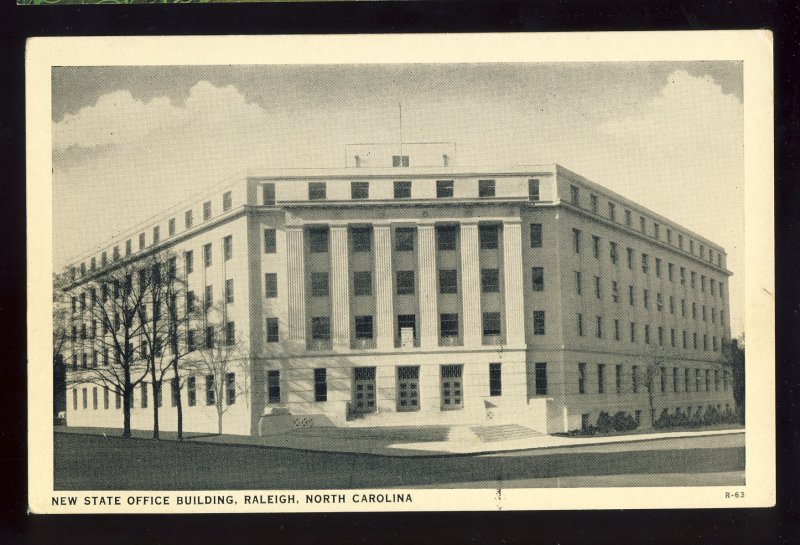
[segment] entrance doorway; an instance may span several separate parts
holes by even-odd
[[[354,370],[354,386],[353,411],[362,414],[375,412],[376,408],[376,379],[376,367],[356,367]]]
[[[398,368],[398,399],[397,410],[405,412],[412,411],[418,411],[420,407],[419,402],[419,366],[402,366]]]

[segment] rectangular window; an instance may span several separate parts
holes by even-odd
[[[197,344],[196,335],[196,330],[191,329],[187,331],[187,352],[193,352],[196,348],[196,342]]]
[[[329,229],[322,227],[320,228],[311,228],[308,230],[309,240],[309,253],[328,253],[328,247]]]
[[[215,405],[216,398],[214,384],[214,375],[210,374],[205,376],[206,404],[207,406]]]
[[[656,240],[660,239],[660,226],[658,223],[654,223],[654,233],[653,235]]]
[[[413,295],[415,292],[415,273],[412,269],[411,271],[396,271],[396,278],[397,285],[396,289],[397,295]]]
[[[575,279],[576,291],[577,295],[581,295],[582,291],[582,273],[579,271],[575,271]]]
[[[691,288],[695,289],[696,287],[696,273],[695,271],[691,271],[691,279],[690,284]]]
[[[661,293],[657,293],[657,297],[656,301],[657,305],[657,310],[659,311],[663,311],[663,300],[662,295]]]
[[[265,273],[265,294],[266,298],[277,298],[278,296],[277,273]]]
[[[610,260],[612,264],[617,264],[618,258],[618,246],[616,242],[611,241],[610,243],[609,241],[610,255],[609,253]]]
[[[231,346],[235,344],[235,322],[230,321],[226,323],[226,345]]]
[[[228,261],[232,259],[233,248],[232,243],[232,235],[228,235],[223,238],[223,247],[224,261]]]
[[[481,285],[482,293],[499,293],[499,269],[481,269]]]
[[[226,373],[226,401],[227,405],[231,405],[235,404],[236,398],[236,388],[235,373]]]
[[[308,182],[308,200],[326,200],[326,182]]]
[[[531,247],[534,248],[542,247],[542,224],[530,224],[530,231]]]
[[[312,317],[312,339],[316,340],[325,341],[330,340],[330,318],[326,316],[324,317]]]
[[[268,254],[272,254],[276,253],[277,249],[276,233],[276,229],[268,228],[264,230],[264,252]]]
[[[479,228],[479,249],[498,249],[498,225],[481,225]]]
[[[615,204],[609,201],[608,206],[609,218],[611,221],[615,221]]]
[[[206,310],[210,309],[213,305],[213,286],[210,285],[205,287],[204,307]]]
[[[643,253],[641,257],[642,265],[642,272],[646,274],[647,274],[649,270],[649,258],[648,254]]]
[[[372,244],[372,229],[369,227],[358,227],[350,229],[350,234],[352,249],[352,253],[360,253],[371,252]]]
[[[540,201],[540,179],[529,179],[528,183],[529,195],[529,201]]]
[[[329,294],[329,277],[327,272],[311,272],[311,289],[313,297],[327,297]]]
[[[705,390],[706,392],[710,391],[710,372],[709,368],[704,370],[705,376]]]
[[[97,410],[98,408],[98,396],[97,387],[93,387],[92,392],[92,402],[93,410]]]
[[[439,270],[439,290],[440,294],[454,294],[458,292],[457,274],[457,270]]]
[[[676,347],[676,340],[675,329],[673,328],[671,328],[670,333],[670,343],[672,347]]]
[[[632,215],[630,210],[626,209],[624,212],[625,216],[625,222],[626,226],[631,227],[632,225]]]
[[[191,210],[186,210],[184,216],[184,221],[186,230],[187,229],[192,227],[193,223],[193,211]]]
[[[618,283],[616,280],[612,281],[612,300],[615,304],[619,302],[619,294]]]
[[[661,393],[665,393],[666,391],[667,373],[665,368],[664,367],[660,367],[660,374],[659,372],[660,380],[660,387]]]
[[[599,276],[595,276],[594,278],[596,298],[601,299],[602,298],[601,293],[601,280]]]
[[[638,366],[633,364],[632,369],[632,392],[637,394],[638,390],[639,381],[638,378]]]
[[[627,265],[630,270],[633,270],[633,256],[634,252],[632,248],[627,248]]]
[[[619,341],[620,339],[620,334],[619,319],[614,319],[614,340]]]
[[[77,389],[73,388],[72,390],[73,406],[73,410],[78,410],[78,402]]]
[[[127,256],[131,255],[132,251],[132,240],[128,239],[125,244],[125,255]]]
[[[106,385],[103,389],[103,408],[107,410],[108,408],[109,410],[109,389]]]
[[[678,369],[677,367],[673,367],[672,370],[672,374],[673,392],[678,392],[679,388]]]
[[[211,266],[213,261],[212,252],[212,247],[211,242],[203,246],[204,265],[206,268]]]
[[[646,221],[644,217],[642,216],[640,216],[640,230],[642,233],[646,233]]]
[[[583,326],[583,317],[581,313],[577,313],[577,328],[578,336],[582,336],[584,335]]]
[[[701,275],[701,292],[705,292],[706,284],[706,279],[705,275]]]
[[[650,326],[646,324],[645,327],[645,344],[649,344],[650,342]]]
[[[573,245],[575,253],[580,253],[581,245],[581,230],[573,228]]]
[[[656,276],[660,278],[661,276],[661,260],[660,258],[656,258],[655,263],[655,268]]]
[[[275,206],[275,183],[265,183],[262,188],[263,192],[263,198],[262,202],[264,206]]]
[[[501,363],[489,363],[489,395],[493,397],[502,395],[502,384]]]
[[[323,402],[327,401],[327,373],[325,368],[316,368],[314,371],[314,388],[315,402]]]
[[[211,215],[211,203],[210,201],[206,201],[203,205],[203,219],[206,220],[210,219]]]
[[[411,227],[409,228],[397,228],[395,231],[395,252],[414,251],[414,244],[415,228]]]
[[[179,399],[179,384],[177,379],[174,378],[170,380],[171,404],[172,407],[177,407]]]
[[[696,368],[695,373],[695,391],[699,392],[701,389],[701,370]]]
[[[457,226],[448,225],[446,226],[437,226],[436,229],[437,249],[440,251],[456,251],[458,236]]]
[[[351,182],[351,199],[356,200],[369,199],[369,182],[357,182],[353,181],[355,182]]]
[[[372,294],[372,288],[371,271],[357,271],[353,273],[353,278],[354,296],[368,296]]]
[[[275,343],[279,342],[279,325],[278,318],[272,317],[266,319],[267,343]]]
[[[535,365],[535,389],[536,395],[548,395],[547,380],[547,363],[537,362]]]
[[[620,363],[615,366],[615,390],[617,394],[620,394],[622,390],[622,373],[623,367]]]
[[[394,199],[411,199],[411,186],[412,182],[408,181],[394,181]]]
[[[232,192],[230,191],[226,191],[223,195],[223,211],[227,211],[231,209],[232,207]]]
[[[593,252],[595,259],[599,259],[600,257],[600,239],[598,236],[592,235],[593,243]]]
[[[215,331],[213,325],[208,325],[205,330],[205,347],[209,349],[214,347],[215,339]]]
[[[225,288],[225,293],[226,303],[234,303],[234,279],[226,279]]]
[[[597,369],[598,389],[598,393],[601,394],[605,393],[605,364],[598,364]]]
[[[189,250],[184,253],[184,261],[187,275],[188,274],[193,272],[193,251]]]
[[[483,336],[501,336],[501,320],[499,312],[483,312],[482,316]]]
[[[478,180],[479,188],[479,198],[488,198],[495,197],[495,180]]]
[[[188,406],[196,406],[196,380],[194,376],[189,376],[187,379],[187,400]]]
[[[533,335],[545,335],[545,311],[541,310],[533,311]]]
[[[453,192],[454,184],[453,180],[437,180],[436,185],[436,192],[437,198],[448,198],[453,197]]]
[[[602,317],[600,316],[596,316],[596,337],[598,338],[602,338]]]
[[[572,185],[570,188],[571,200],[572,204],[576,206],[580,206],[579,192],[579,188],[576,186]]]
[[[643,305],[645,309],[649,309],[649,290],[644,288],[643,293]]]
[[[445,338],[451,338],[458,337],[459,323],[458,314],[452,313],[444,313],[440,315],[440,337]]]
[[[409,156],[405,155],[396,155],[392,157],[393,161],[393,167],[408,167],[410,163],[409,162]]]
[[[670,314],[674,314],[675,312],[675,301],[674,296],[670,295],[669,298],[669,310]]]
[[[139,250],[144,249],[145,245],[145,235],[144,233],[140,233],[139,236]]]
[[[534,267],[531,269],[532,273],[532,291],[543,291],[544,289],[543,267]]]
[[[176,222],[175,218],[171,218],[168,222],[168,232],[169,236],[171,236],[175,234],[176,230]]]
[[[578,363],[578,394],[584,394],[586,390],[586,363]]]
[[[141,393],[140,400],[140,404],[141,408],[148,408],[148,387],[146,382],[142,382],[140,389]]]
[[[684,390],[685,392],[689,392],[690,386],[690,369],[685,367],[684,372]]]
[[[412,314],[410,315],[397,315],[398,331],[398,336],[400,340],[401,346],[413,346],[416,333],[416,316]]]
[[[367,316],[355,316],[355,339],[373,339],[373,316]]]
[[[463,407],[463,390],[462,385],[463,365],[442,365],[440,373],[441,397],[441,409],[446,410],[459,409]]]
[[[598,211],[598,199],[597,195],[592,194],[591,193],[590,198],[591,211],[596,214]]]

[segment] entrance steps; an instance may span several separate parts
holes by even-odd
[[[474,426],[470,427],[470,431],[475,435],[480,442],[485,443],[525,439],[545,435],[542,433],[522,425],[514,424],[499,424],[497,425],[488,425]]]

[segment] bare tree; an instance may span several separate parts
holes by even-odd
[[[62,275],[53,274],[53,343],[52,347],[53,375],[53,414],[55,418],[60,412],[66,408],[66,366],[64,352],[67,345],[68,334],[69,309],[66,295],[63,289],[66,283],[66,278]]]
[[[656,418],[655,399],[658,391],[661,391],[663,383],[666,379],[666,368],[667,358],[662,346],[653,342],[646,358],[644,383],[648,397],[648,401],[650,412],[651,425],[655,424]]]
[[[745,402],[745,337],[743,332],[737,339],[732,339],[728,341],[723,340],[722,347],[722,352],[725,363],[729,368],[731,374],[733,395],[741,422],[744,423],[745,413],[744,414]]]

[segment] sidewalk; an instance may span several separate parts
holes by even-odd
[[[720,430],[665,432],[599,437],[569,437],[542,435],[517,439],[490,441],[482,441],[472,433],[465,433],[464,429],[441,426],[426,426],[422,427],[364,428],[316,428],[292,431],[284,434],[261,437],[233,435],[185,434],[185,442],[277,448],[313,452],[352,453],[397,457],[419,457],[471,455],[608,445],[616,445],[623,449],[625,444],[631,444],[657,440],[744,435],[745,430],[740,428]],[[72,428],[57,426],[55,432],[120,437],[121,429],[80,427]],[[152,433],[145,430],[132,430],[132,437],[141,439],[152,438]],[[177,441],[176,432],[160,432],[161,440]]]

